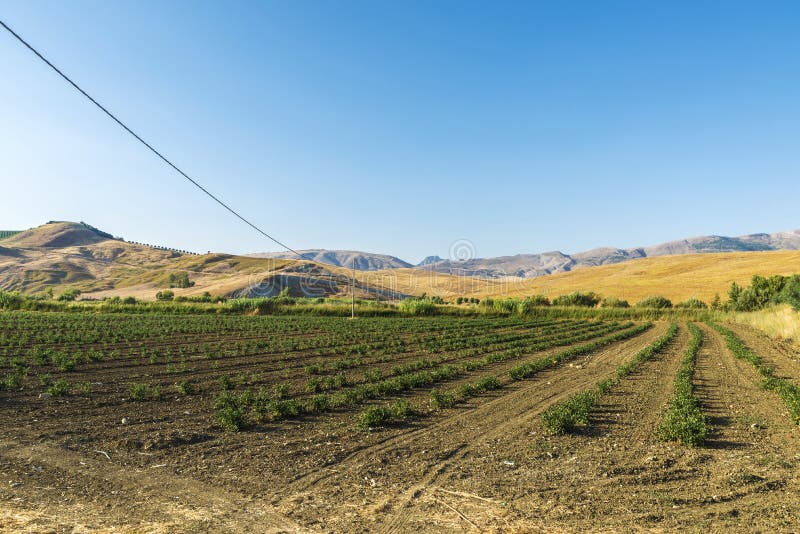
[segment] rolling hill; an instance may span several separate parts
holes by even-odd
[[[731,282],[747,283],[754,274],[800,274],[800,251],[760,250],[768,246],[796,246],[800,233],[791,232],[731,238],[695,238],[642,249],[598,249],[569,257],[558,252],[459,262],[471,269],[450,268],[447,272],[439,272],[440,260],[418,269],[389,256],[386,265],[406,266],[356,271],[357,296],[384,299],[427,294],[452,299],[459,296],[480,297],[522,297],[539,293],[552,297],[575,291],[594,291],[634,302],[656,293],[678,301],[694,296],[708,301],[717,293],[724,296]],[[236,296],[272,296],[288,286],[292,294],[323,297],[349,295],[352,269],[314,261],[240,256],[219,253],[199,255],[127,242],[83,223],[53,222],[0,240],[0,289],[35,294],[54,288],[56,293],[70,286],[81,290],[85,299],[129,295],[152,300],[158,290],[169,288],[170,274],[187,273],[194,286],[173,289],[177,295],[198,295],[207,291],[213,295]],[[746,252],[710,252],[716,249],[734,247],[749,247]],[[509,268],[504,276],[493,276],[486,271]],[[703,253],[669,255],[674,251],[699,250]],[[349,256],[342,254],[337,259],[346,266]],[[557,270],[573,261],[569,270]],[[538,267],[530,268],[533,255]],[[462,276],[468,271],[476,276]]]

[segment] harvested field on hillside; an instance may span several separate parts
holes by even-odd
[[[69,313],[0,312],[0,530],[154,532],[239,531],[407,532],[412,531],[571,531],[653,529],[792,531],[800,524],[799,431],[786,392],[762,388],[764,372],[731,352],[721,331],[701,323],[691,332],[688,324],[617,322],[527,317],[325,318],[294,316],[184,316]],[[690,374],[691,386],[709,431],[697,448],[663,440],[659,431],[692,336],[700,343]],[[800,384],[798,356],[748,328],[727,326],[785,384]],[[586,419],[560,435],[545,425],[542,414],[588,392],[592,402]]]

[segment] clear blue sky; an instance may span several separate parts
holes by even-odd
[[[0,1],[0,17],[185,170],[268,231],[295,248],[345,248],[390,253],[414,262],[429,254],[447,255],[452,241],[469,238],[480,257],[559,249],[568,253],[603,245],[636,246],[710,232],[727,235],[800,228],[800,2],[491,2],[435,1],[129,2]],[[191,187],[83,99],[4,31],[0,36],[0,190],[3,196],[0,229],[21,229],[51,220],[83,220],[125,238],[199,251],[253,252],[278,249]]]

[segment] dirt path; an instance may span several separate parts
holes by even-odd
[[[800,351],[787,342],[783,342],[771,339],[764,334],[749,326],[736,324],[725,324],[724,326],[729,329],[753,351],[762,357],[766,363],[775,369],[777,377],[788,379],[800,385]]]

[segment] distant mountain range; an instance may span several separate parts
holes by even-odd
[[[357,270],[366,271],[414,267],[413,265],[393,256],[355,251],[339,250],[310,249],[306,250],[299,250],[300,258],[295,254],[287,252],[281,252],[249,254],[250,257],[263,258],[292,259],[299,259],[332,265],[338,267],[353,268],[354,264]]]
[[[351,251],[318,250],[301,252],[308,261],[294,261],[275,258],[283,254],[269,254],[267,259],[218,253],[195,254],[171,248],[126,241],[84,223],[53,222],[24,231],[0,231],[0,290],[42,295],[55,288],[57,294],[67,287],[80,290],[85,298],[128,296],[152,300],[158,291],[172,287],[171,278],[175,273],[186,273],[194,285],[188,288],[173,288],[177,296],[188,296],[204,294],[235,296],[273,296],[288,288],[293,296],[349,296],[353,285],[351,267],[356,264],[355,288],[358,298],[396,299],[423,293],[451,298],[468,295],[476,297],[542,294],[557,295],[577,290],[595,290],[604,294],[631,299],[657,293],[684,299],[694,295],[709,298],[716,292],[724,292],[732,281],[746,282],[752,274],[790,274],[798,271],[798,251],[767,254],[754,251],[800,250],[800,231],[750,235],[736,238],[712,236],[687,239],[650,247],[627,249],[602,248],[571,255],[555,252],[455,261],[430,256],[416,266],[392,256]],[[712,252],[740,252],[715,258],[701,255]],[[541,276],[567,271],[563,276]],[[467,279],[450,274],[480,277]],[[640,262],[628,263],[634,258],[643,258]]]
[[[638,258],[688,254],[755,251],[788,250],[800,250],[800,230],[768,234],[760,233],[736,237],[718,236],[702,236],[668,242],[653,246],[624,249],[608,247],[595,249],[570,255],[557,251],[540,253],[462,260],[443,259],[438,256],[429,256],[415,266],[394,256],[364,252],[317,249],[300,251],[302,259],[344,267],[352,267],[355,260],[355,268],[359,270],[376,270],[402,268],[415,268],[449,274],[487,278],[502,278],[506,277],[529,278],[586,267],[619,263]],[[296,259],[294,254],[277,252],[250,255],[256,257]]]

